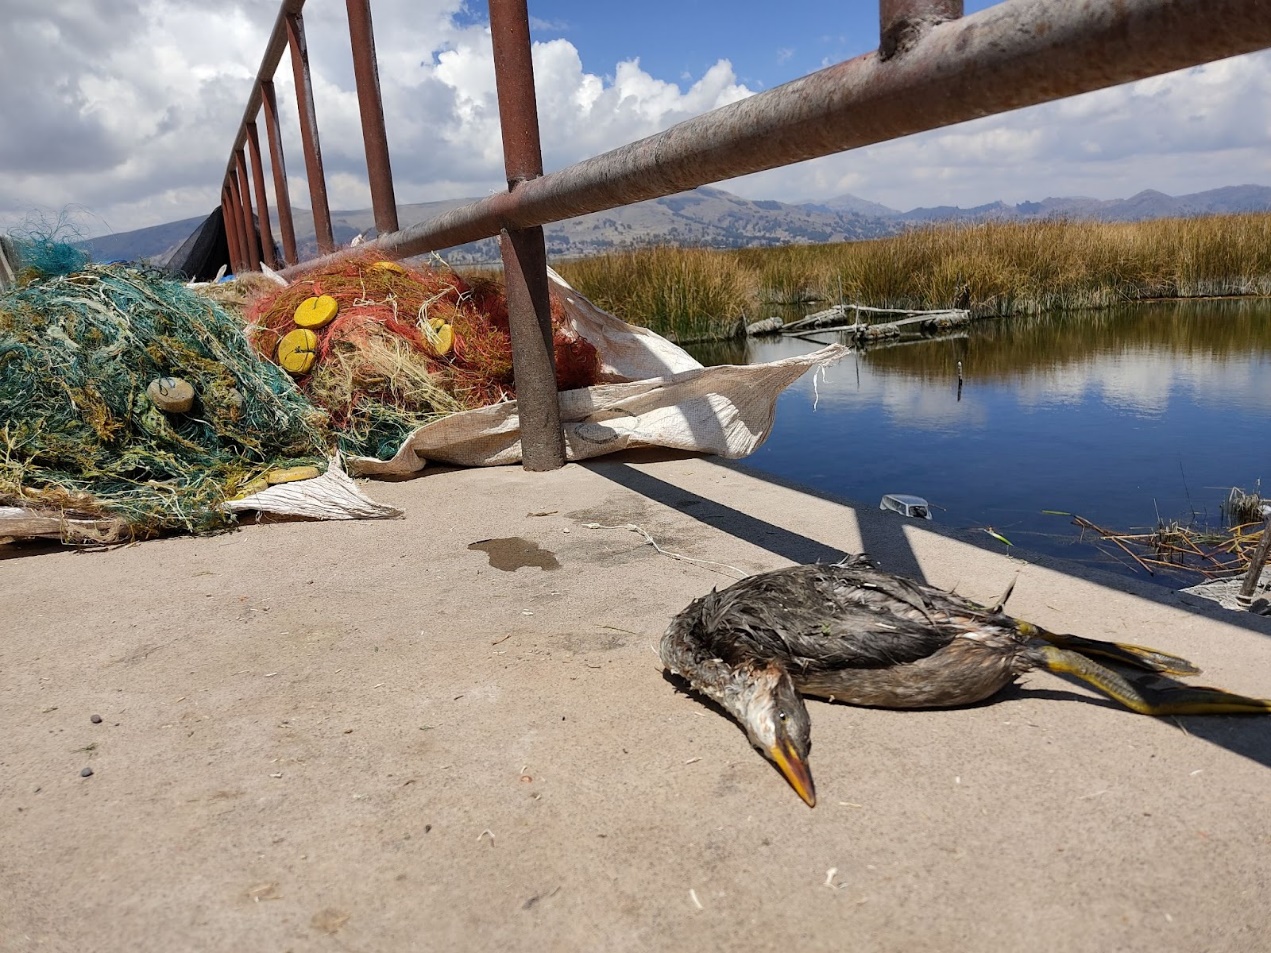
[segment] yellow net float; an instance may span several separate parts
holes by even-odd
[[[325,294],[308,298],[301,302],[297,307],[294,313],[294,320],[296,325],[302,328],[310,328],[314,329],[324,327],[334,319],[338,311],[338,303],[334,297]]]
[[[452,326],[448,324],[444,324],[437,332],[437,338],[436,351],[439,356],[445,356],[451,352],[454,342],[454,332]]]
[[[297,466],[271,470],[259,477],[245,484],[240,488],[237,499],[241,499],[262,492],[271,486],[316,478],[322,474],[319,468],[314,466]]]
[[[290,374],[301,375],[310,371],[316,360],[316,352],[318,341],[317,335],[310,329],[298,328],[287,333],[278,344],[277,353],[278,363]]]
[[[454,330],[442,317],[432,317],[427,319],[427,327],[423,329],[425,337],[432,346],[436,354],[443,357],[451,352],[454,342]]]
[[[297,466],[272,470],[267,472],[264,477],[268,485],[274,485],[311,479],[321,476],[321,472],[316,466]]]
[[[394,261],[378,261],[371,264],[367,267],[367,270],[389,272],[397,274],[406,274],[406,269]]]

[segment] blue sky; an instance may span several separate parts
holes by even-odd
[[[799,0],[783,4],[750,0],[722,3],[717,0],[644,0],[634,3],[605,3],[576,0],[532,0],[529,10],[542,27],[533,31],[536,40],[563,36],[579,48],[585,69],[597,73],[611,72],[616,62],[637,57],[642,67],[658,78],[679,81],[699,76],[720,59],[729,59],[739,81],[755,91],[773,87],[824,66],[876,49],[879,33],[877,3],[856,1]],[[964,4],[968,14],[991,5],[982,0]]]
[[[719,4],[710,0],[651,0],[639,3],[604,4],[548,0],[534,4],[535,16],[547,25],[533,32],[542,39],[560,35],[577,45],[585,68],[596,73],[610,72],[618,61],[638,58],[642,67],[658,78],[680,82],[701,75],[720,59],[729,59],[739,82],[754,90],[769,88],[834,62],[866,52],[876,46],[878,15],[864,4],[795,3],[782,6],[772,3],[738,2],[721,17]]]
[[[206,215],[218,203],[222,172],[278,8],[278,0],[220,0],[213,18],[201,0],[6,0],[0,59],[0,230],[19,226],[37,212],[55,218],[67,209],[87,236]],[[1271,185],[1271,53],[1263,52],[719,184],[747,198],[805,202],[851,194],[898,209],[1083,195],[1110,200],[1150,188],[1176,195],[1246,182]],[[810,0],[785,5],[747,0],[644,0],[634,3],[530,0],[537,86],[546,168],[557,169],[876,47],[878,28],[875,3]],[[398,200],[404,202],[483,196],[504,186],[486,4],[461,0],[372,0],[381,82]],[[309,0],[305,12],[328,189],[333,209],[370,206],[343,1]],[[289,68],[276,75],[293,203],[302,206],[306,194]],[[965,6],[970,16],[990,4],[977,0]]]

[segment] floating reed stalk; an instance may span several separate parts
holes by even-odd
[[[1102,527],[1080,516],[1074,516],[1073,523],[1082,529],[1082,538],[1089,533],[1114,546],[1133,561],[1131,568],[1136,566],[1151,575],[1156,575],[1159,570],[1196,574],[1208,580],[1236,577],[1247,571],[1253,554],[1265,531],[1261,520],[1236,525],[1221,531],[1184,526],[1176,522],[1161,523],[1154,532],[1137,534],[1122,533]],[[1125,564],[1115,553],[1100,547],[1102,551]]]

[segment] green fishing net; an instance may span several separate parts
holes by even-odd
[[[234,519],[220,507],[271,468],[325,463],[329,441],[325,416],[302,395],[283,371],[257,355],[247,343],[241,323],[211,301],[156,272],[119,265],[105,265],[30,278],[0,294],[0,504],[104,522],[90,538],[100,541],[142,538],[172,531],[201,533],[226,528]],[[187,414],[164,413],[146,395],[148,384],[160,377],[179,377],[192,385],[197,399]]]

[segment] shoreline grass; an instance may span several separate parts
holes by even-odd
[[[977,318],[1108,307],[1133,300],[1223,296],[1271,296],[1271,216],[1270,212],[1124,223],[1055,220],[935,225],[886,238],[846,243],[726,250],[657,246],[561,263],[557,270],[581,292],[629,322],[645,325],[679,342],[725,339],[742,333],[745,324],[766,317],[783,306],[838,301],[883,308],[932,309],[967,306]]]

